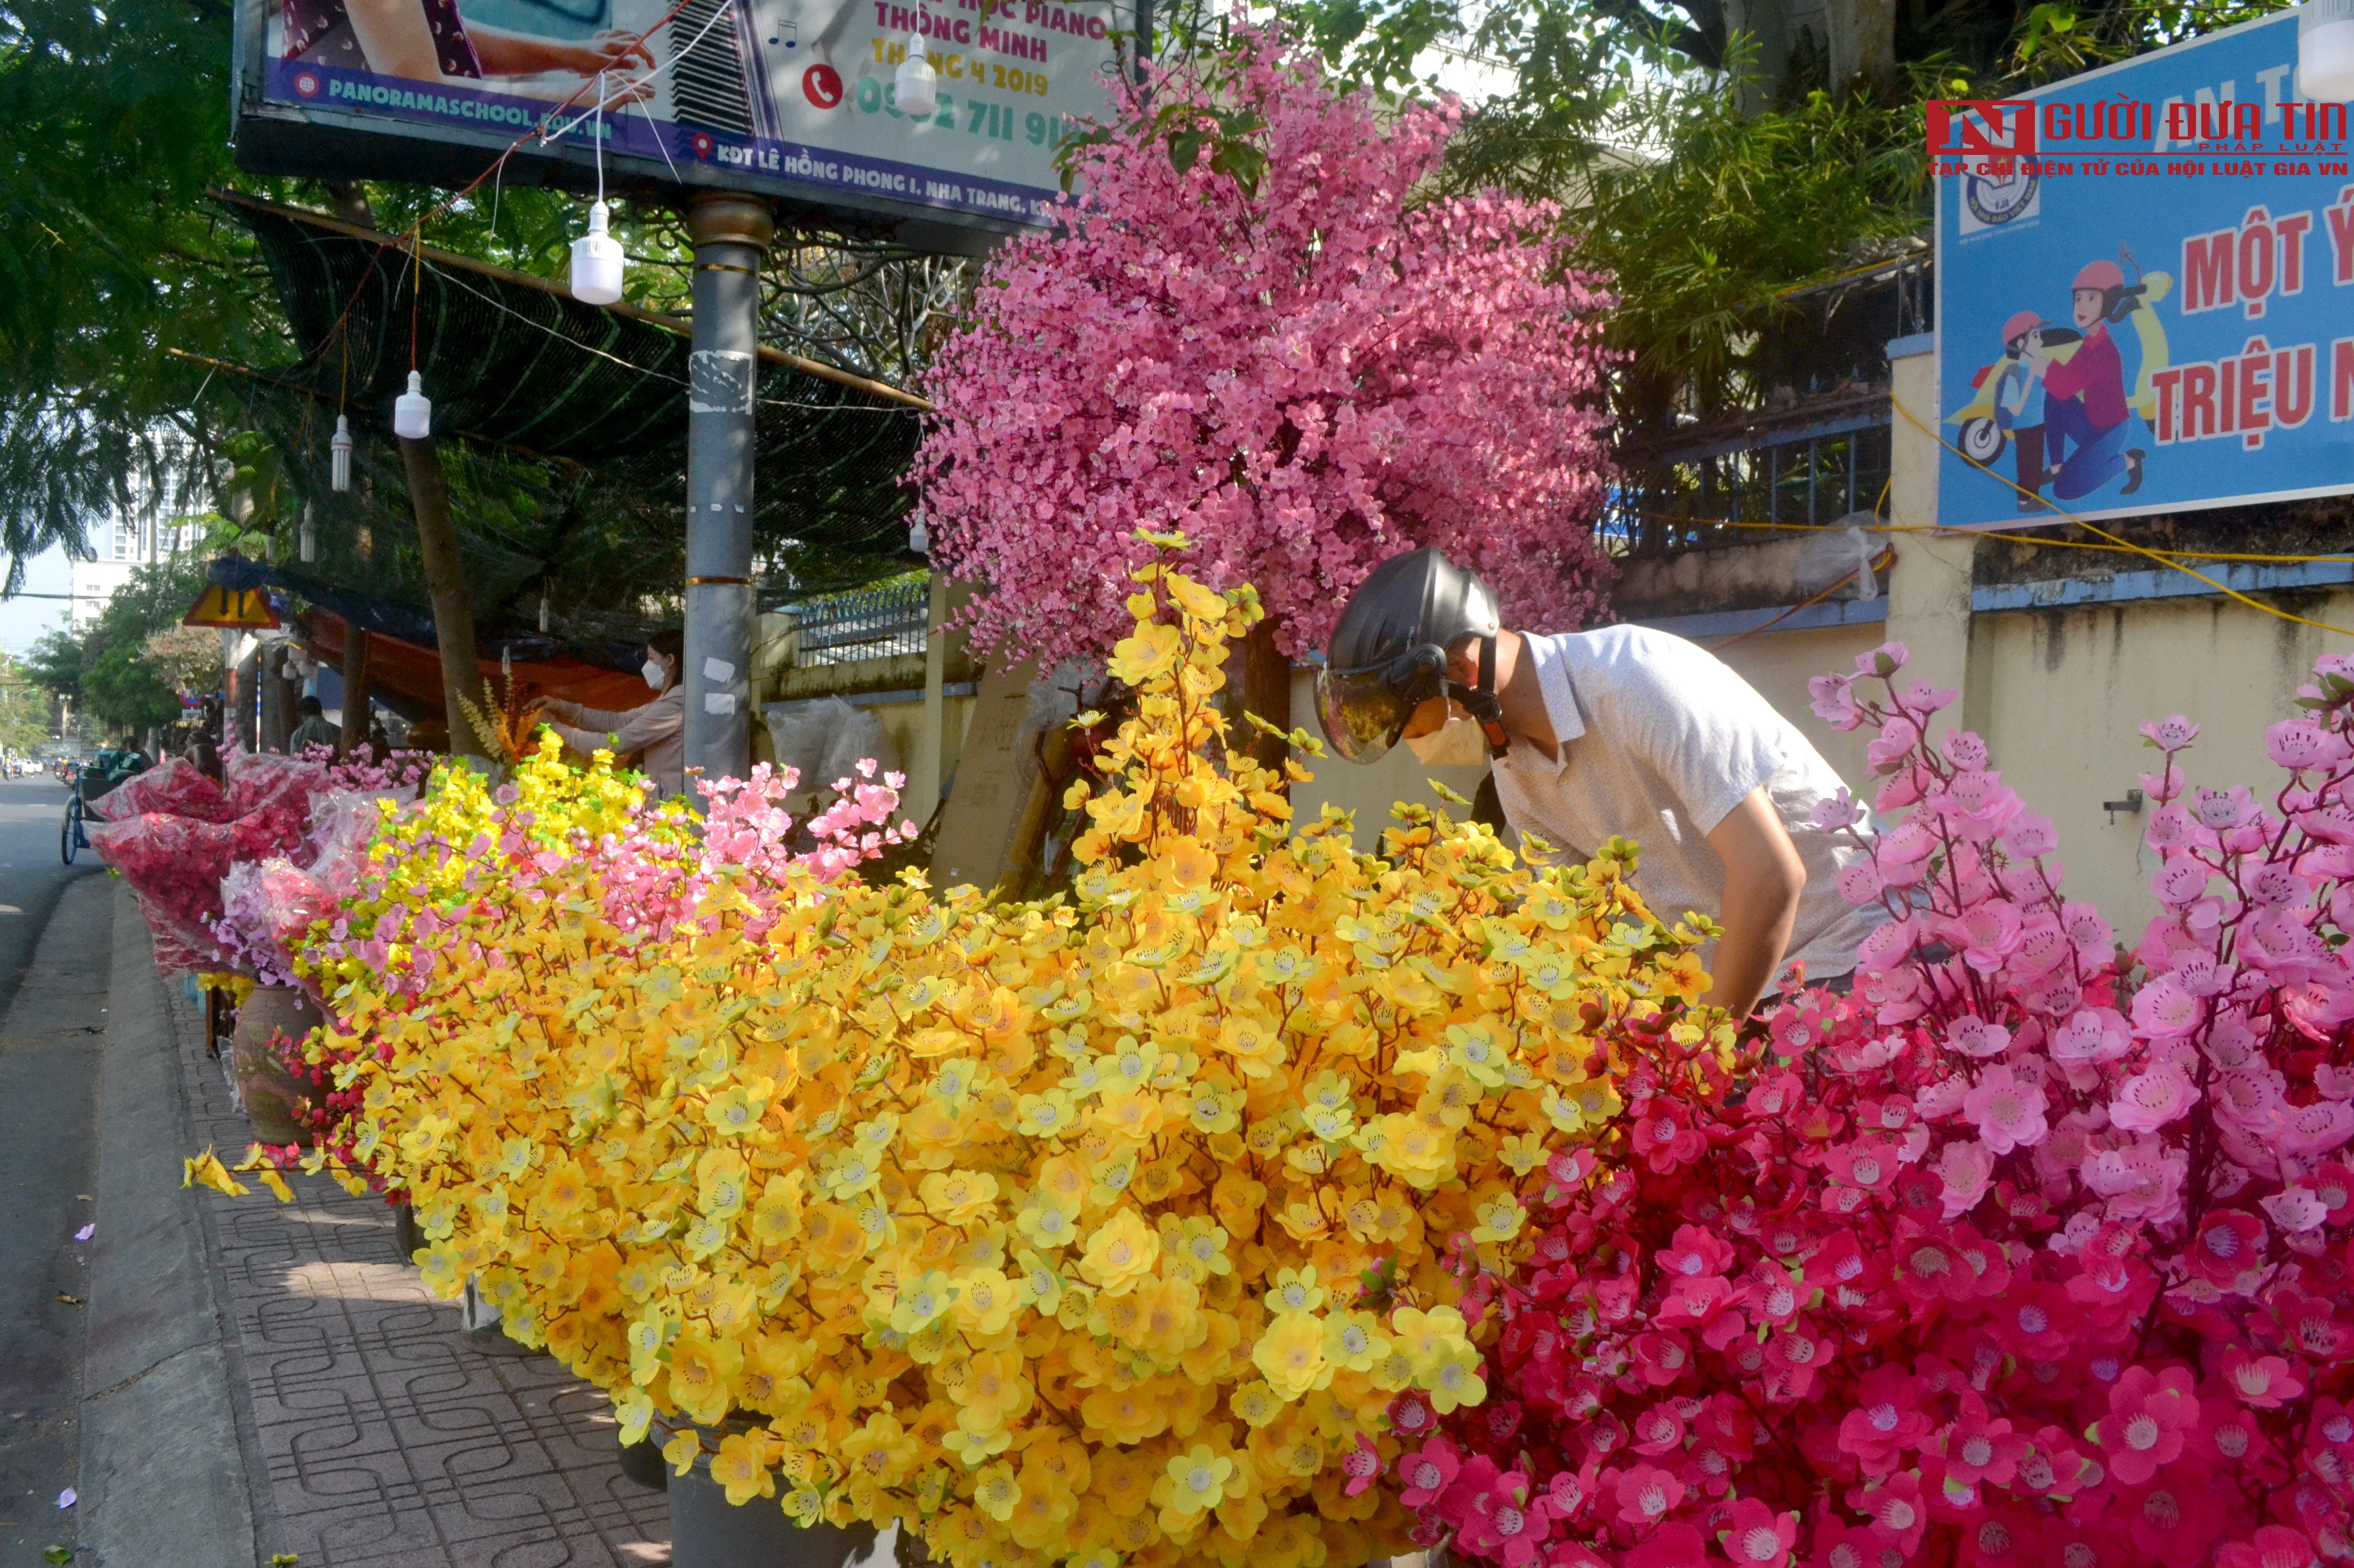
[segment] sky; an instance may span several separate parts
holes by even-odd
[[[0,602],[0,648],[16,656],[26,653],[45,632],[66,625],[69,602],[65,599],[19,598]],[[64,595],[70,591],[70,566],[62,549],[54,547],[27,563],[24,592]]]

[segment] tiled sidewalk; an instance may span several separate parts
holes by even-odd
[[[293,1552],[303,1568],[642,1568],[671,1562],[666,1498],[622,1477],[606,1396],[503,1336],[463,1333],[454,1305],[432,1301],[396,1252],[389,1210],[374,1199],[352,1199],[324,1181],[296,1179],[297,1202],[281,1207],[264,1193],[213,1202],[207,1225],[217,1244],[252,1414],[256,1497],[259,1531],[269,1552]],[[198,1148],[208,1140],[232,1160],[249,1139],[218,1063],[204,1054],[199,1010],[175,986],[169,999]]]

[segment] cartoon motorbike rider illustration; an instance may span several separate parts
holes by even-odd
[[[2092,493],[2122,473],[2126,478],[2119,494],[2133,495],[2143,484],[2144,450],[2126,447],[2134,408],[2126,395],[2122,356],[2109,326],[2144,307],[2141,289],[2129,289],[2118,263],[2098,260],[2081,268],[2072,285],[2072,318],[2084,337],[2064,358],[2052,352],[2040,327],[2027,333],[2020,354],[2044,386],[2045,466],[2041,476],[2058,500],[2070,501]]]

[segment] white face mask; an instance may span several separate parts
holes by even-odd
[[[1421,736],[1406,737],[1406,744],[1422,764],[1437,767],[1477,767],[1489,761],[1488,741],[1479,725],[1467,717],[1452,715],[1440,728]]]
[[[663,691],[666,683],[666,667],[658,660],[650,658],[642,664],[642,673],[647,684],[656,692]]]

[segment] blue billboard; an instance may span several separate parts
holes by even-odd
[[[1905,409],[1941,438],[1938,521],[1957,527],[2117,517],[2354,491],[2354,175],[2349,175],[2348,106],[2301,102],[2296,95],[2296,19],[2286,12],[2006,101],[1932,105],[1929,146],[1937,179],[1936,279],[1938,409]]]

